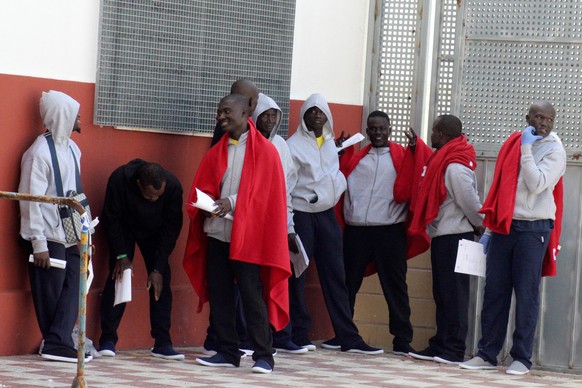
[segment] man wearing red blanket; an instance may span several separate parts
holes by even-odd
[[[409,353],[412,357],[425,360],[433,360],[441,363],[456,364],[463,361],[466,347],[465,343],[468,330],[468,313],[470,289],[470,280],[469,275],[454,272],[459,241],[463,239],[473,240],[475,234],[482,234],[482,216],[478,213],[481,206],[477,191],[474,171],[476,167],[476,152],[462,133],[462,123],[457,117],[450,115],[442,115],[435,120],[432,128],[431,143],[436,150],[428,160],[426,170],[420,184],[416,203],[413,210],[413,217],[410,227],[411,243],[428,247],[428,240],[430,236],[433,289],[433,296],[436,307],[436,320],[437,332],[429,341],[428,347],[422,351]]]
[[[217,340],[217,352],[214,356],[195,359],[198,363],[207,366],[236,367],[240,365],[239,339],[235,326],[235,305],[233,289],[236,280],[243,304],[250,342],[254,350],[252,371],[259,373],[270,373],[274,366],[271,325],[277,330],[283,328],[289,321],[288,278],[291,274],[287,238],[287,217],[285,180],[279,156],[274,146],[257,131],[253,122],[248,117],[247,98],[234,94],[221,99],[216,119],[229,136],[224,136],[204,157],[198,169],[189,198],[189,202],[197,202],[196,188],[216,199],[214,211],[210,215],[190,205],[188,212],[191,221],[188,240],[183,265],[200,299],[199,307],[209,299]],[[233,216],[233,220],[227,219],[227,215]]]
[[[561,228],[562,204],[562,178],[566,168],[566,154],[559,138],[552,130],[556,113],[554,107],[547,100],[532,104],[526,117],[529,126],[521,133],[513,133],[501,148],[496,164],[493,182],[481,212],[485,214],[484,224],[487,228],[486,234],[481,238],[487,258],[485,293],[481,316],[482,336],[478,344],[479,350],[477,356],[461,365],[463,369],[496,369],[498,355],[502,348],[506,334],[512,295],[514,290],[516,298],[515,328],[511,353],[513,361],[505,373],[516,375],[527,374],[531,367],[532,346],[539,312],[539,286],[542,275],[556,275],[555,258],[559,249],[558,241]]]

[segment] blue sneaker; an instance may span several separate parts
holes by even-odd
[[[184,360],[185,356],[182,354],[176,352],[171,345],[165,345],[167,346],[158,347],[154,347],[151,351],[151,355],[154,357],[170,360]]]
[[[115,347],[114,343],[110,341],[105,341],[100,347],[99,353],[101,356],[110,357],[115,357],[116,353],[115,352]]]
[[[267,360],[263,358],[259,358],[254,364],[252,368],[252,372],[257,373],[268,374],[272,372],[273,371],[273,367],[271,365]]]
[[[214,355],[215,356],[200,358],[196,358],[196,362],[201,365],[213,367],[236,367],[238,366],[228,361],[219,353],[218,353]]]
[[[299,354],[308,352],[308,349],[304,347],[299,346],[293,342],[289,341],[285,343],[277,343],[273,344],[273,346],[277,352],[278,351],[284,353]]]

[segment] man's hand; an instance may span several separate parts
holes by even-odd
[[[215,205],[217,205],[213,212],[213,216],[224,217],[232,210],[231,204],[229,199],[228,198],[224,198],[216,201],[215,200]]]
[[[344,141],[348,139],[351,135],[349,133],[347,137],[345,135],[343,130],[340,135],[336,140],[335,138],[335,144],[337,148],[341,147]]]
[[[148,278],[146,288],[149,292],[151,286],[153,285],[154,291],[154,296],[156,301],[158,301],[160,297],[163,287],[163,278],[161,273],[155,270],[154,270],[149,274]]]
[[[288,236],[288,247],[291,252],[297,254],[299,253],[299,249],[296,242],[296,234],[294,233],[289,233]]]
[[[123,272],[127,269],[132,267],[132,262],[128,259],[130,258],[124,257],[126,258],[119,259],[117,260],[114,268],[112,272],[112,279],[117,281],[121,281],[123,276]]]
[[[482,225],[478,225],[480,226],[473,226],[474,232],[475,235],[479,237],[480,236],[485,232],[485,227]]]
[[[533,126],[529,126],[525,128],[526,129],[522,132],[521,143],[523,145],[531,145],[544,137],[537,135],[533,134],[535,133],[535,129]]]
[[[49,252],[46,251],[42,252],[34,253],[34,265],[41,268],[46,269],[50,269],[50,259]]]
[[[488,253],[491,236],[487,235],[488,234],[483,234],[479,241],[483,246],[483,251],[486,255]]]
[[[417,143],[417,135],[413,128],[411,127],[410,126],[408,131],[405,131],[405,135],[408,139],[409,143],[408,144],[412,151],[414,151]]]

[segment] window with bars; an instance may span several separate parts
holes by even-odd
[[[158,1],[102,0],[101,7],[98,68],[95,103],[95,124],[151,130],[179,134],[211,133],[215,125],[214,116],[219,100],[230,91],[230,86],[236,79],[246,78],[255,82],[261,91],[274,99],[284,112],[281,128],[287,128],[288,118],[295,4],[295,0],[235,0],[226,2],[177,0]]]

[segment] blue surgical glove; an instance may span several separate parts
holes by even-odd
[[[533,126],[529,126],[525,128],[526,129],[522,132],[521,143],[523,145],[531,145],[536,141],[542,139],[543,137],[538,135],[534,135],[535,129]]]
[[[480,239],[479,242],[479,243],[483,245],[483,250],[485,254],[487,254],[489,247],[491,236],[486,234],[483,234]]]

